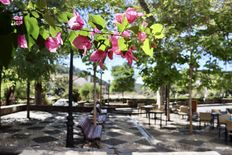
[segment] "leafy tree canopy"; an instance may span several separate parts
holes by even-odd
[[[129,67],[129,66],[125,64],[122,66],[114,66],[112,69],[112,75],[114,79],[112,82],[111,89],[111,91],[116,92],[122,92],[129,91],[133,91],[134,89],[135,80],[133,76],[134,76],[134,72],[133,68]]]

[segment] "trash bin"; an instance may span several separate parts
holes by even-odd
[[[192,100],[192,113],[198,112],[197,111],[197,101],[196,100]]]

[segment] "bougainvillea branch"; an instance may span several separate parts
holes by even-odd
[[[15,35],[18,37],[12,37],[8,42],[17,42],[19,48],[30,48],[36,44],[40,47],[46,49],[51,52],[56,52],[58,48],[62,48],[63,43],[68,41],[71,45],[70,48],[74,48],[84,52],[81,54],[90,56],[89,60],[98,63],[103,68],[105,59],[108,57],[112,60],[114,54],[119,55],[127,60],[130,66],[134,60],[138,61],[133,54],[133,52],[139,52],[142,50],[148,55],[152,57],[155,46],[151,46],[157,38],[162,38],[163,36],[164,30],[162,25],[156,23],[152,25],[148,26],[146,20],[146,15],[143,13],[138,11],[134,8],[127,8],[125,12],[115,14],[114,25],[115,27],[113,31],[106,28],[106,24],[107,22],[99,15],[88,14],[88,25],[86,25],[78,12],[74,10],[73,13],[69,12],[60,12],[52,16],[51,17],[52,8],[47,7],[46,1],[42,0],[37,2],[29,1],[28,5],[25,10],[19,11],[16,14],[11,11],[8,6],[14,5],[14,1],[4,0],[0,0],[1,9],[0,23],[5,23],[0,26],[0,37],[5,37],[5,35]],[[87,54],[87,50],[94,51],[93,53]],[[64,34],[62,31],[64,26],[66,30]],[[67,39],[63,39],[61,38],[67,35]],[[15,6],[14,6],[17,10],[21,10]],[[13,44],[9,44],[9,46],[14,46]],[[7,48],[13,50],[16,48]]]

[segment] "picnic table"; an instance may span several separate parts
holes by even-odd
[[[156,125],[157,115],[158,113],[160,115],[159,120],[160,118],[160,128],[162,128],[162,114],[164,114],[164,111],[159,109],[156,109],[149,112],[154,114],[154,122]]]
[[[146,116],[148,116],[148,122],[149,120],[148,124],[150,125],[150,111],[155,107],[152,105],[146,105],[142,107],[144,108],[146,112]]]

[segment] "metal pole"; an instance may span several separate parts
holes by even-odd
[[[94,78],[94,82],[93,80],[94,84],[94,88],[93,97],[94,103],[94,107],[93,112],[94,110],[93,116],[93,120],[95,127],[96,125],[96,94],[97,96],[96,91],[96,71],[97,67],[96,64],[93,64]]]
[[[100,76],[101,74],[100,79],[100,103],[102,103],[102,93],[103,95],[102,91],[103,93],[102,88],[102,76],[103,72],[101,70],[100,72]]]
[[[30,119],[30,106],[29,108],[30,104],[30,82],[31,81],[27,80],[27,118]]]
[[[66,147],[72,147],[74,146],[73,141],[74,143],[73,138],[73,127],[74,125],[72,113],[72,102],[73,98],[72,97],[73,81],[73,51],[71,47],[70,48],[70,60],[69,77],[69,104],[68,108],[67,125],[67,134],[66,143]]]
[[[109,107],[110,99],[109,101],[110,97],[110,81],[109,79],[108,92],[108,105]]]

